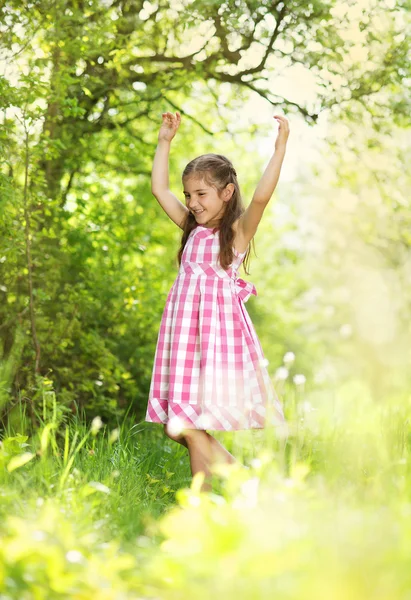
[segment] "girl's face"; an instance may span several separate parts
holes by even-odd
[[[227,184],[220,197],[215,188],[207,185],[204,180],[192,177],[183,178],[183,191],[187,208],[192,212],[196,219],[197,223],[210,228],[217,227],[224,213],[225,208],[225,204],[231,197],[234,191],[234,183]]]

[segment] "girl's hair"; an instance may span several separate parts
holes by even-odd
[[[219,231],[220,248],[219,257],[220,264],[223,269],[227,270],[233,261],[234,257],[233,249],[234,233],[232,226],[234,222],[245,210],[242,200],[236,172],[230,160],[223,155],[210,153],[198,157],[189,162],[182,173],[182,178],[193,177],[203,179],[207,185],[215,188],[219,196],[229,182],[234,184],[235,189],[225,208],[223,216],[220,222]],[[178,265],[180,266],[185,245],[191,232],[197,225],[195,217],[190,210],[183,225],[183,231],[180,248],[178,252]],[[247,269],[250,252],[248,247],[243,263],[245,271],[249,275]],[[254,237],[251,241],[255,252]]]

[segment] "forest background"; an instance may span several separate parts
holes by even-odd
[[[162,112],[180,110],[184,122],[170,154],[170,186],[182,200],[181,172],[189,160],[208,151],[226,154],[234,161],[246,206],[272,153],[276,131],[271,115],[282,110],[293,128],[281,180],[255,237],[257,256],[252,258],[250,275],[260,294],[247,304],[280,392],[294,379],[310,405],[343,395],[344,412],[359,393],[381,402],[384,397],[400,397],[410,384],[410,279],[409,142],[410,108],[409,5],[399,2],[214,2],[60,1],[24,3],[7,1],[2,8],[1,145],[1,277],[2,419],[13,419],[17,403],[26,403],[34,425],[36,407],[42,406],[45,392],[56,392],[60,413],[84,410],[88,417],[99,415],[108,422],[124,414],[130,404],[137,420],[143,418],[160,318],[167,293],[176,274],[176,255],[180,232],[167,217],[150,192],[150,171]],[[282,365],[287,352],[292,364]]]
[[[409,597],[411,469],[411,213],[410,209],[411,9],[410,0],[214,1],[66,0],[10,1],[0,4],[0,596],[20,600],[73,598],[122,600],[130,598],[195,599],[348,598],[354,600]],[[215,493],[201,494],[198,479],[191,480],[186,449],[165,437],[160,426],[144,422],[156,340],[166,297],[176,275],[180,230],[169,219],[150,192],[151,169],[162,112],[179,110],[183,119],[170,156],[170,187],[183,203],[181,173],[190,159],[209,152],[224,154],[234,162],[246,206],[274,150],[277,129],[273,114],[286,114],[291,131],[280,180],[259,227],[248,274],[239,273],[255,284],[259,294],[247,302],[290,428],[288,439],[273,439],[270,432],[216,432],[241,463],[216,481]]]

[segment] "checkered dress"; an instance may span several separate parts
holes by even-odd
[[[234,249],[235,258],[227,272],[218,263],[219,243],[219,231],[199,225],[190,232],[183,252],[180,269],[166,300],[159,331],[145,420],[150,422],[167,423],[188,428],[218,430],[233,430],[262,428],[269,424],[280,425],[284,423],[283,409],[270,380],[260,342],[244,304],[252,294],[257,295],[256,286],[238,277],[237,272],[247,252],[239,253]]]

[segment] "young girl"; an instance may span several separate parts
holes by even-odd
[[[289,123],[283,115],[273,115],[279,124],[274,153],[246,210],[243,205],[235,169],[227,158],[218,154],[202,155],[189,162],[182,174],[185,207],[169,189],[168,160],[170,145],[181,123],[181,114],[164,113],[152,170],[152,192],[168,216],[183,232],[178,256],[179,272],[166,300],[158,336],[145,421],[163,423],[166,436],[188,448],[192,475],[202,470],[205,476],[202,491],[211,491],[212,466],[216,461],[235,462],[235,458],[206,430],[231,430],[263,428],[266,424],[284,426],[285,422],[282,406],[271,384],[260,342],[244,304],[252,294],[257,295],[256,286],[238,277],[238,269],[249,253],[249,246],[278,181],[289,134]]]

